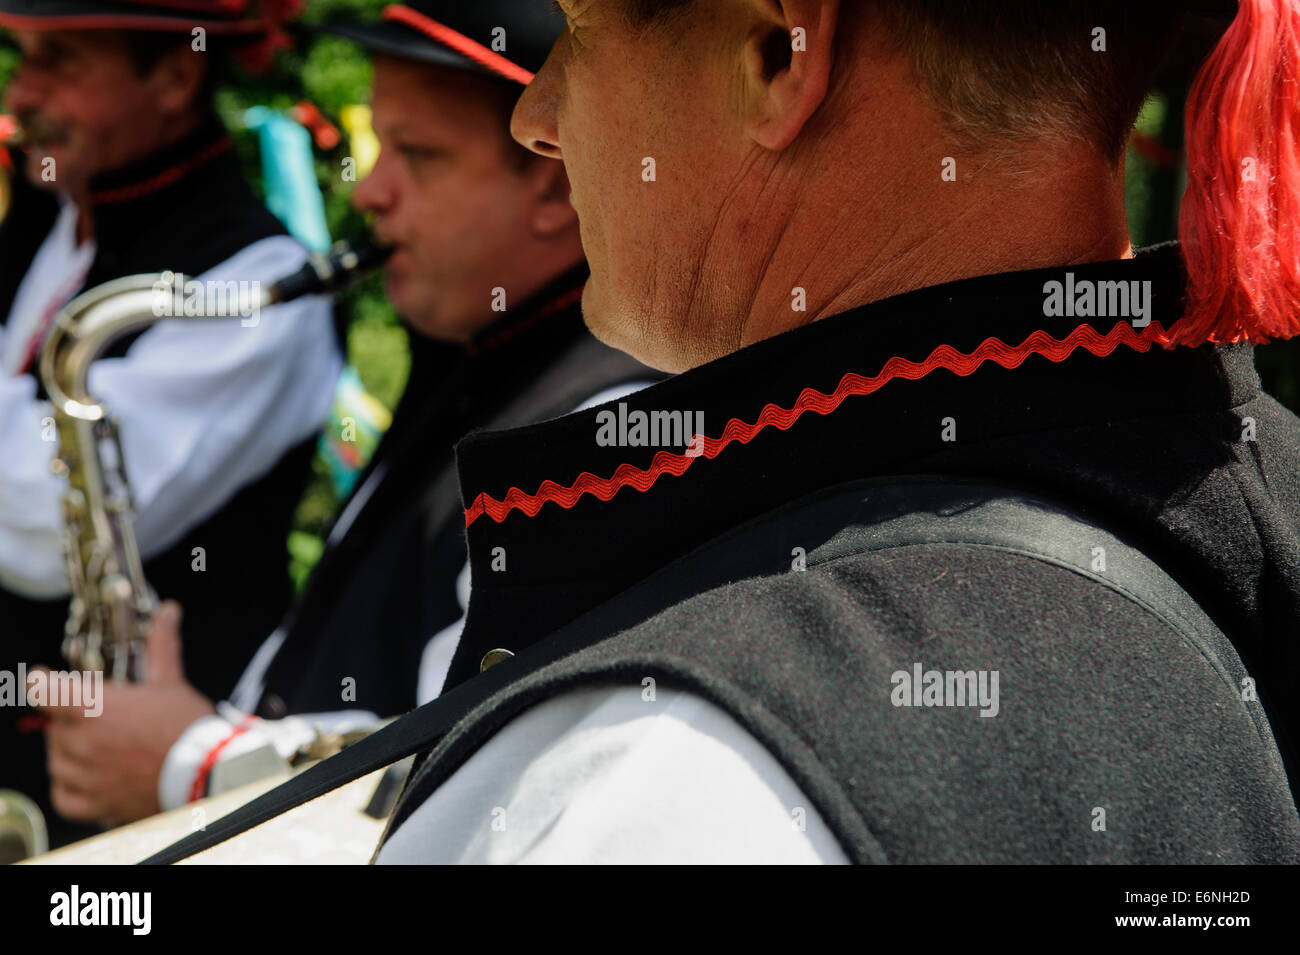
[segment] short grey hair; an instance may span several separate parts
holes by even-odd
[[[878,16],[894,39],[895,50],[907,60],[917,81],[943,117],[957,149],[983,153],[1021,140],[1075,143],[1096,148],[1114,162],[1122,157],[1130,131],[1157,71],[1176,39],[1179,24],[1172,3],[1122,0],[846,0],[844,16]],[[622,0],[629,25],[639,29],[652,27],[689,10],[696,0]]]
[[[962,147],[977,151],[1010,141],[1031,140],[1092,145],[1113,162],[1122,157],[1130,132],[1158,69],[1176,37],[1178,24],[1167,5],[1114,0],[1000,0],[996,4],[957,0],[871,0],[895,40],[895,48],[907,59],[919,85],[927,92]]]

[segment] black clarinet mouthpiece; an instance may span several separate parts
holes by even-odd
[[[391,247],[368,242],[354,244],[339,242],[327,253],[311,256],[301,270],[275,283],[268,292],[267,303],[271,305],[291,301],[307,295],[334,294],[347,288],[365,274],[383,265],[393,251]]]

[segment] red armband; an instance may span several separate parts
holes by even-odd
[[[197,772],[191,787],[188,801],[193,802],[203,798],[206,794],[209,775],[224,749],[236,738],[246,732],[257,719],[255,715],[248,715],[231,733],[209,751],[204,758]]]

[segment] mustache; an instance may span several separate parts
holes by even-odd
[[[67,141],[70,135],[70,126],[43,113],[24,113],[17,116],[20,126],[19,140],[22,145],[35,147],[61,145]]]

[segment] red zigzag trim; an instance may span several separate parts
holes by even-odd
[[[1019,367],[1030,355],[1041,355],[1056,363],[1065,360],[1077,347],[1104,358],[1122,344],[1144,353],[1154,345],[1167,345],[1170,337],[1158,322],[1153,322],[1139,333],[1125,321],[1103,336],[1089,325],[1080,325],[1061,341],[1038,329],[1019,346],[1012,347],[991,336],[967,356],[948,345],[940,345],[920,364],[898,357],[889,358],[879,375],[870,378],[848,372],[829,395],[810,388],[803,390],[790,410],[768,403],[752,425],[733,417],[718,438],[703,437],[703,453],[695,456],[663,451],[655,455],[648,469],[622,464],[606,479],[584,471],[569,488],[548,480],[542,483],[534,495],[512,487],[501,502],[481,492],[466,511],[466,527],[485,515],[499,524],[515,509],[534,517],[546,502],[553,501],[565,509],[572,508],[585,493],[606,502],[626,486],[645,493],[663,475],[681,476],[697,459],[713,459],[735,441],[745,445],[769,426],[788,431],[805,411],[829,416],[848,396],[872,394],[893,379],[917,380],[941,368],[965,378],[988,360],[1008,369]]]

